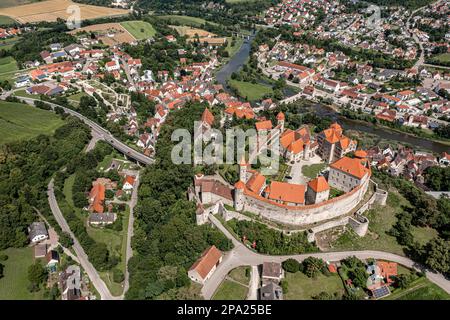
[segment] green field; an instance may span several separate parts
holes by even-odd
[[[235,282],[228,280],[224,280],[219,287],[213,297],[212,300],[244,300],[247,294],[248,288]]]
[[[19,248],[21,249],[13,248],[9,248],[0,252],[0,254],[7,254],[9,258],[1,263],[5,266],[4,273],[4,277],[0,279],[0,300],[39,300],[43,298],[43,290],[34,293],[30,293],[27,288],[29,283],[27,277],[28,267],[34,263],[33,250],[31,247]]]
[[[229,85],[236,90],[241,97],[251,101],[255,101],[263,99],[264,95],[269,94],[273,92],[272,88],[261,84],[255,84],[248,82],[233,80],[229,80]]]
[[[433,57],[433,60],[440,61],[438,62],[443,62],[447,63],[450,62],[450,53],[444,53]]]
[[[292,273],[286,272],[286,279],[288,283],[288,292],[284,294],[284,300],[311,300],[313,296],[317,295],[321,292],[324,291],[331,294],[338,292],[341,296],[344,292],[344,287],[341,278],[337,274],[333,274],[329,276],[327,276],[320,274],[315,278],[310,278],[301,272]]]
[[[196,27],[199,27],[207,22],[213,25],[217,25],[217,23],[207,21],[204,19],[196,17],[177,15],[163,15],[157,17],[163,19],[173,21],[179,23],[183,25],[188,25]]]
[[[68,95],[68,100],[75,101],[75,102],[79,103],[81,98],[85,96],[87,96],[89,95],[83,92],[80,92],[73,95],[69,96]]]
[[[243,39],[242,38],[238,38],[235,40],[235,44],[233,46],[231,45],[232,39],[232,37],[228,37],[227,40],[227,47],[226,49],[229,55],[229,57],[231,57],[239,50],[243,43]]]
[[[18,70],[16,61],[15,60],[13,57],[7,56],[9,57],[0,58],[0,73],[6,73]]]
[[[413,226],[412,229],[412,233],[414,237],[414,239],[422,245],[424,245],[434,238],[437,237],[438,233],[437,230],[431,228],[423,227],[417,227]]]
[[[17,22],[13,19],[7,16],[1,15],[0,16],[0,25],[10,25],[15,23]]]
[[[423,277],[416,280],[407,288],[403,290],[399,290],[392,293],[392,294],[385,298],[385,300],[450,300],[450,295],[442,289],[427,279]]]
[[[303,166],[302,169],[302,173],[304,176],[309,178],[312,179],[316,178],[320,171],[322,171],[327,165],[324,163],[320,163],[318,164],[314,164],[307,166]]]
[[[0,8],[14,7],[15,6],[31,3],[32,2],[36,2],[40,0],[1,0],[0,3]]]
[[[156,31],[150,23],[142,21],[128,21],[126,22],[121,22],[120,24],[138,40],[149,39],[147,38],[153,37],[156,35]]]
[[[42,110],[34,107],[18,103],[13,103],[0,101],[0,145],[8,142],[32,138],[40,134],[51,134],[64,123],[56,114],[49,111]]]

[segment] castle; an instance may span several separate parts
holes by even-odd
[[[202,204],[214,204],[220,202],[232,206],[236,212],[250,211],[268,220],[291,225],[304,226],[331,220],[355,211],[362,201],[370,185],[376,185],[370,180],[371,172],[369,163],[365,157],[366,153],[356,149],[357,142],[345,136],[340,125],[335,123],[318,134],[315,139],[311,136],[309,128],[305,126],[297,130],[284,129],[285,116],[280,112],[277,116],[277,124],[276,128],[280,130],[280,146],[281,154],[289,164],[303,162],[308,163],[310,158],[319,156],[324,163],[328,164],[328,170],[303,184],[280,181],[270,181],[243,159],[239,162],[239,180],[232,187],[219,179],[197,175],[195,179],[195,193]],[[374,198],[385,204],[387,192],[374,190]],[[271,122],[257,126],[257,130],[272,130]],[[351,152],[353,153],[352,158],[346,155]],[[265,146],[258,146],[260,150]],[[271,143],[270,138],[267,143]]]

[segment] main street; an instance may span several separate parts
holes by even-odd
[[[212,223],[228,238],[233,242],[234,249],[224,255],[223,260],[211,277],[202,288],[202,293],[205,299],[211,299],[217,289],[229,272],[235,268],[242,266],[255,266],[260,265],[265,262],[282,262],[289,258],[293,258],[301,262],[306,258],[310,256],[323,259],[325,261],[338,261],[351,256],[355,256],[360,259],[366,259],[371,258],[391,261],[396,262],[406,267],[422,271],[429,280],[437,285],[450,294],[450,281],[441,274],[432,271],[406,257],[386,252],[370,250],[358,251],[328,252],[278,256],[274,256],[259,254],[252,251],[234,237],[221,223],[215,216],[211,215],[209,217]]]

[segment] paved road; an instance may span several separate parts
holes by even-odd
[[[129,206],[130,209],[128,226],[127,237],[126,261],[126,268],[124,284],[124,289],[122,298],[129,288],[129,275],[128,264],[129,260],[133,255],[131,244],[131,240],[133,235],[134,215],[134,208],[137,203],[138,198],[139,178],[139,172],[136,177],[135,183],[132,194],[131,199]]]
[[[251,276],[248,293],[247,298],[247,300],[258,300],[258,289],[259,285],[260,277],[258,269],[258,266],[252,266],[251,272]]]
[[[103,140],[122,153],[128,157],[133,159],[138,162],[147,165],[154,164],[154,159],[147,156],[135,150],[123,143],[112,135],[111,133],[102,127],[98,124],[75,111],[58,105],[53,103],[46,102],[53,108],[58,107],[63,108],[65,112],[78,118],[90,127],[93,132],[97,135],[99,139]],[[42,101],[38,99],[19,97],[18,98],[27,103],[33,105],[35,101]],[[0,97],[2,98],[6,98],[7,94],[5,94]]]
[[[87,256],[79,242],[75,236],[72,232],[59,207],[54,193],[54,182],[52,178],[48,186],[48,192],[47,190],[49,204],[52,212],[56,220],[60,226],[63,231],[69,233],[73,240],[74,241],[73,248],[79,260],[81,265],[88,275],[92,283],[99,293],[102,300],[118,300],[123,297],[116,297],[112,295],[104,282],[100,277],[97,271],[89,261]]]
[[[202,289],[202,293],[205,299],[209,300],[222,281],[229,272],[236,267],[249,265],[252,266],[260,265],[264,262],[281,262],[289,258],[293,258],[301,261],[310,256],[320,258],[326,261],[338,261],[350,256],[355,256],[361,259],[365,259],[372,258],[393,261],[410,268],[423,271],[428,279],[450,294],[450,281],[441,274],[433,272],[408,258],[386,252],[369,250],[359,251],[330,252],[306,254],[278,256],[272,256],[255,253],[249,249],[239,241],[234,238],[233,236],[214,216],[210,215],[211,222],[229,238],[234,243],[234,249],[225,254],[222,262],[218,267],[212,276],[205,284]]]

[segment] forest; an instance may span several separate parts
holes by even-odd
[[[36,208],[47,217],[51,216],[48,206],[46,191],[49,179],[54,173],[64,166],[82,150],[90,138],[89,130],[77,119],[69,117],[66,124],[56,130],[53,136],[40,135],[34,139],[1,145],[0,149],[0,250],[10,247],[23,247],[27,242],[27,226],[38,219],[34,208]]]
[[[168,117],[161,131],[156,147],[156,163],[152,166],[146,168],[142,174],[138,203],[135,209],[136,222],[132,245],[136,253],[129,261],[130,279],[130,288],[126,295],[126,299],[200,299],[199,286],[192,286],[186,272],[203,251],[210,245],[214,244],[221,250],[226,251],[232,249],[232,243],[221,232],[206,225],[197,226],[195,222],[195,204],[187,200],[187,188],[191,185],[195,169],[190,165],[174,165],[171,160],[171,152],[173,144],[171,137],[172,132],[178,128],[185,128],[192,131],[192,123],[200,118],[206,105],[199,103],[190,103],[182,109],[171,113]]]

